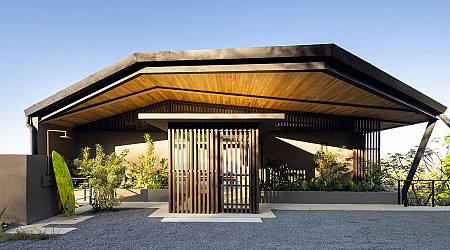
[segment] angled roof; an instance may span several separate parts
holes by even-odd
[[[244,106],[363,117],[378,119],[397,126],[423,122],[444,112],[446,107],[365,61],[334,44],[277,46],[250,48],[153,52],[135,53],[112,65],[25,109],[25,116],[38,117],[41,121],[72,127],[169,99],[192,101],[200,101],[205,103]]]

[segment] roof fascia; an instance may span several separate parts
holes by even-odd
[[[25,115],[28,116],[34,113],[51,105],[55,104],[59,101],[88,88],[102,80],[106,79],[112,75],[117,73],[136,63],[138,59],[135,53],[99,71],[87,77],[82,80],[75,83],[68,87],[33,105],[25,109]]]
[[[444,113],[447,108],[443,105],[435,100],[429,97],[392,76],[382,70],[362,59],[342,48],[338,46],[333,44],[332,49],[331,56],[335,59],[375,79],[379,82],[384,85],[388,88],[391,88],[406,95],[427,106],[435,110],[439,113]]]
[[[316,45],[276,46],[261,47],[206,50],[170,51],[156,52],[143,52],[135,53],[107,67],[41,101],[25,109],[25,115],[28,116],[54,105],[60,101],[87,89],[97,83],[138,63],[148,64],[156,66],[173,65],[198,65],[214,63],[221,60],[230,61],[234,64],[245,63],[249,63],[249,60],[255,60],[262,61],[270,58],[274,59],[310,57],[325,57],[331,55],[332,44],[318,44]],[[268,64],[274,61],[267,61]],[[137,67],[136,71],[141,69]]]
[[[363,73],[375,79],[382,84],[395,90],[400,93],[404,93],[426,106],[431,108],[438,112],[442,113],[447,109],[443,105],[412,88],[374,66],[334,44],[319,44],[317,45],[273,46],[264,47],[206,50],[171,51],[135,53],[112,65],[91,75],[84,79],[53,95],[33,105],[25,110],[25,116],[36,115],[35,113],[42,112],[45,116],[53,112],[58,109],[58,104],[73,102],[101,88],[100,84],[117,74],[117,77],[110,82],[116,81],[124,77],[117,78],[122,73],[132,74],[147,66],[205,65],[270,63],[318,61],[318,59],[330,61],[337,61]],[[111,83],[106,81],[106,85]]]

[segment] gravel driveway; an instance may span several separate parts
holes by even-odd
[[[160,218],[147,218],[156,209],[121,209],[113,212],[93,213],[94,217],[76,225],[76,230],[49,240],[39,241],[20,241],[4,243],[0,243],[0,249],[235,249],[384,249],[389,248],[406,249],[449,249],[450,243],[450,212],[437,212],[411,211],[407,212],[387,211],[273,211],[277,218],[273,219],[263,219],[263,223],[162,223]]]

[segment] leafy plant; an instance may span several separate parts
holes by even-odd
[[[306,191],[310,189],[310,188],[309,184],[307,180],[301,180],[299,184],[300,190],[302,191]]]
[[[348,186],[351,192],[352,191],[357,192],[361,191],[361,185],[358,183],[350,179],[350,180],[347,181]]]
[[[118,154],[114,152],[108,155],[104,153],[103,147],[99,144],[96,144],[96,154],[94,158],[90,158],[90,148],[88,147],[83,148],[81,152],[81,157],[74,160],[74,164],[81,170],[82,174],[86,175],[92,188],[92,206],[95,211],[104,210],[110,210],[114,207],[120,205],[122,198],[121,196],[117,195],[116,190],[119,187],[125,176],[125,172],[127,165],[125,158],[129,151],[125,149],[122,153]]]
[[[292,167],[286,164],[283,164],[283,161],[279,160],[273,160],[267,159],[264,167],[269,173],[269,178],[265,181],[259,180],[260,189],[263,190],[281,191],[294,190],[302,190],[302,188],[307,188],[303,182],[303,180],[298,178],[291,181],[293,175],[291,173]]]
[[[7,207],[4,207],[2,211],[0,213],[0,238],[4,236],[4,234],[3,230],[4,226],[5,226],[3,221],[2,219],[3,215],[6,210]]]
[[[15,241],[24,240],[28,238],[28,234],[23,230],[18,230],[17,232],[9,237],[8,237],[7,241]]]
[[[45,240],[50,239],[54,237],[54,235],[50,235],[46,234],[39,230],[33,230],[33,232],[28,232],[20,228],[17,228],[15,233],[10,234],[6,234],[0,235],[0,243],[5,242],[28,240],[34,241]]]
[[[154,156],[154,141],[149,134],[144,134],[144,139],[147,145],[146,153],[138,156],[138,164],[130,162],[129,167],[126,174],[126,182],[121,186],[127,188],[130,187],[134,188],[157,189],[163,189],[168,187],[168,159],[162,159],[158,164],[156,156]]]
[[[328,191],[339,190],[343,190],[344,186],[343,183],[347,180],[345,180],[349,174],[348,162],[342,162],[338,160],[339,152],[335,153],[321,149],[314,154],[313,159],[317,166],[317,170],[319,174],[317,178],[317,187],[321,190]]]
[[[434,203],[441,206],[450,205],[449,191],[450,185],[450,134],[445,136],[443,141],[438,139],[433,139],[429,145],[425,150],[424,154],[415,174],[414,180],[436,180],[435,185],[435,197]],[[381,161],[381,166],[385,172],[382,181],[382,186],[387,189],[392,190],[397,190],[397,180],[405,180],[417,150],[418,149],[412,149],[404,154],[398,153],[390,154]],[[413,181],[408,192],[408,201],[409,205],[430,205],[432,201],[432,183],[428,181]]]

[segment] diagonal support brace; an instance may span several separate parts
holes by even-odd
[[[450,119],[443,113],[439,115],[439,117],[450,129]]]
[[[404,206],[407,206],[407,196],[408,190],[415,175],[418,166],[421,160],[428,142],[431,136],[433,130],[436,124],[437,119],[432,119],[434,120],[429,120],[421,141],[419,146],[416,152],[414,159],[403,186],[402,193],[402,198]]]

